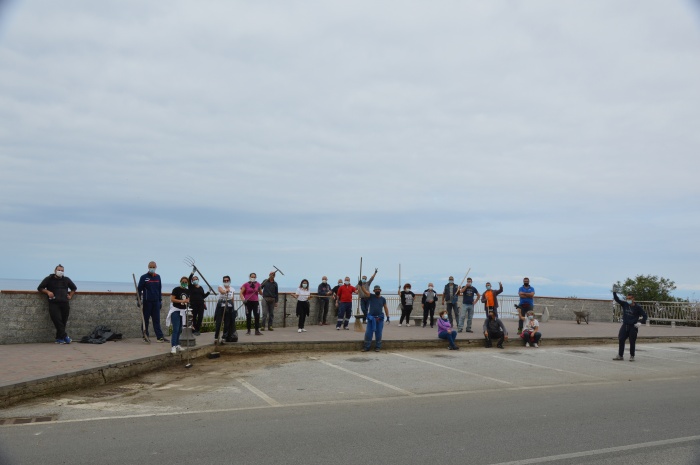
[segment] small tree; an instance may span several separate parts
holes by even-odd
[[[633,279],[628,277],[624,283],[617,282],[617,285],[621,287],[621,293],[624,295],[630,294],[634,295],[637,301],[655,301],[659,302],[680,301],[683,300],[671,296],[671,292],[676,289],[675,282],[663,277],[648,275],[638,275]]]

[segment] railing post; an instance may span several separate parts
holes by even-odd
[[[283,294],[283,328],[286,328],[287,308],[287,293]]]

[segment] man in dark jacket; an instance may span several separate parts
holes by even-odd
[[[490,311],[483,325],[483,329],[485,340],[485,347],[492,347],[492,339],[498,339],[497,347],[503,350],[503,342],[508,339],[508,334],[504,325],[500,319],[496,317],[495,312]]]
[[[453,276],[449,276],[448,284],[445,285],[442,297],[442,303],[446,305],[446,309],[448,313],[449,322],[453,328],[456,322],[458,324],[459,320],[460,306],[458,302],[458,296],[459,286],[455,285]],[[453,312],[454,314],[454,321],[453,318]]]
[[[318,285],[317,291],[318,299],[318,325],[327,325],[327,316],[328,314],[330,301],[333,296],[332,288],[328,283],[328,279],[325,275],[322,278],[322,283]]]
[[[262,282],[261,287],[263,300],[262,305],[262,318],[260,328],[263,332],[267,326],[268,331],[273,331],[274,311],[279,299],[278,286],[275,280],[276,272],[277,271],[269,272],[269,277]]]
[[[199,284],[199,278],[195,276],[193,271],[188,278],[188,282],[190,305],[192,312],[192,316],[193,320],[192,324],[193,328],[193,335],[199,336],[205,308],[205,299],[209,296],[210,292],[208,291],[205,293],[203,288]]]
[[[70,278],[64,276],[64,267],[60,264],[55,267],[54,273],[44,278],[37,288],[38,291],[48,296],[49,311],[50,317],[56,329],[56,338],[55,342],[58,344],[68,344],[72,341],[66,332],[66,326],[70,311],[70,307],[69,303],[75,293],[77,288]]]
[[[647,321],[647,315],[644,311],[641,306],[635,303],[633,294],[628,294],[627,301],[623,301],[618,297],[616,292],[613,292],[614,299],[622,308],[622,325],[618,334],[619,344],[618,356],[612,359],[617,361],[624,360],[625,341],[629,337],[630,345],[630,361],[635,361],[635,346],[638,333],[638,328]],[[638,320],[642,318],[641,323]]]
[[[433,328],[434,326],[434,313],[436,305],[438,299],[438,295],[434,289],[433,283],[429,283],[428,289],[424,290],[422,297],[421,302],[423,310],[423,327],[426,327],[428,316],[430,317],[430,327]]]
[[[143,310],[143,317],[145,324],[146,335],[148,335],[149,320],[152,320],[154,331],[158,342],[164,343],[169,341],[165,339],[161,326],[160,315],[162,304],[162,286],[161,277],[156,272],[157,266],[155,262],[151,261],[148,265],[148,273],[141,276],[137,287],[138,292],[142,294]]]

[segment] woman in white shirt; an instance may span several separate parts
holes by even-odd
[[[528,347],[532,346],[533,347],[538,348],[541,335],[539,331],[539,322],[534,317],[534,311],[528,311],[526,315],[525,326],[521,335],[521,336],[525,342],[525,346]]]
[[[300,284],[294,296],[297,300],[296,314],[298,318],[298,333],[307,332],[304,328],[306,316],[309,316],[310,310],[309,300],[310,298],[309,282],[307,279],[303,279]]]

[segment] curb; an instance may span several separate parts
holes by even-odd
[[[181,364],[188,359],[184,352],[177,356],[166,353],[112,364],[101,367],[72,372],[0,387],[0,408],[6,408],[14,404],[37,397],[51,395],[82,388],[90,388],[119,381],[160,369]],[[287,352],[327,352],[360,351],[364,341],[354,341],[262,342],[240,343],[232,343],[219,346],[218,350],[223,354],[257,354]],[[567,338],[542,338],[545,347],[558,346],[618,344],[618,337],[571,337]],[[446,341],[432,340],[383,340],[383,350],[416,349],[446,349]],[[700,336],[660,336],[656,337],[639,337],[636,343],[700,342]],[[189,356],[193,361],[215,351],[214,343],[192,348]],[[482,339],[464,339],[459,341],[461,349],[471,350],[484,349]],[[505,343],[513,347],[522,347],[518,338]]]

